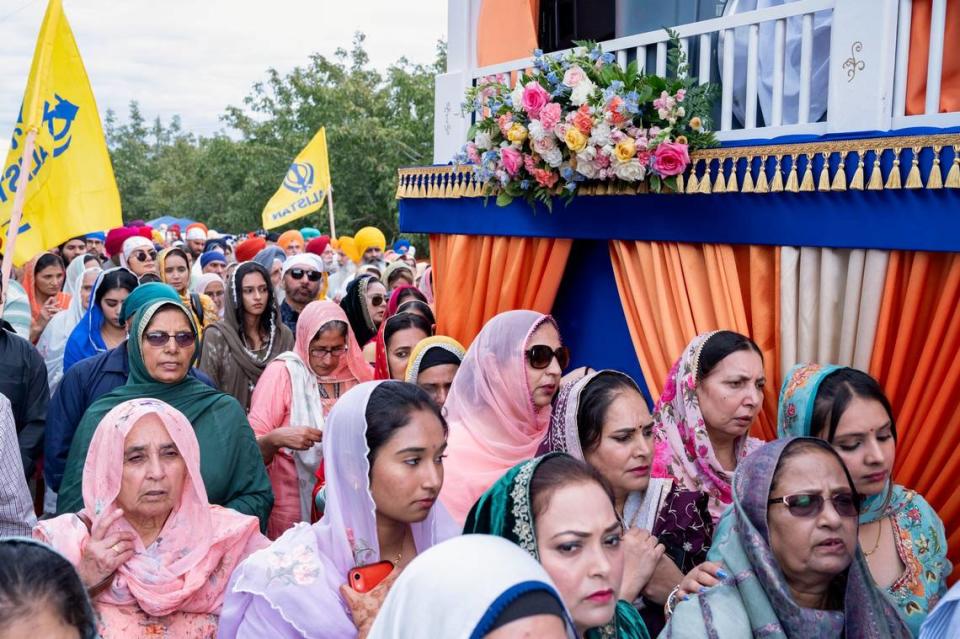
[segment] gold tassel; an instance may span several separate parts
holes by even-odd
[[[785,190],[789,192],[795,193],[799,191],[799,188],[797,172],[797,154],[791,154],[791,167],[786,184]]]
[[[752,175],[752,167],[753,157],[747,157],[746,160],[745,172],[741,192],[746,193],[754,193],[755,191],[754,181]]]
[[[960,149],[957,144],[953,146],[954,153],[954,157],[952,165],[948,173],[944,186],[947,188],[960,188]]]
[[[726,193],[726,180],[724,174],[725,159],[718,159],[718,165],[716,178],[713,187],[713,193]]]
[[[840,155],[837,172],[835,174],[830,189],[834,191],[845,191],[847,187],[845,169],[845,159],[848,152],[841,152]]]
[[[732,158],[731,172],[726,185],[726,192],[730,193],[731,192],[735,193],[739,191],[737,179],[737,168],[740,157],[737,157]]]
[[[766,174],[766,167],[767,155],[761,155],[760,157],[759,170],[754,191],[756,193],[768,193],[769,191],[768,182]]]
[[[921,147],[913,147],[913,151],[912,164],[907,177],[904,187],[908,189],[913,189],[922,188],[923,185],[921,180],[919,166],[919,156]]]
[[[805,192],[810,192],[814,191],[814,187],[812,170],[813,160],[813,154],[806,154],[807,161],[806,166],[800,186],[798,191]]]
[[[677,176],[676,185],[676,190],[673,192],[683,194],[684,192],[684,177],[683,172]],[[639,191],[639,184],[638,186],[638,193]]]
[[[781,160],[782,156],[778,155],[774,157],[776,158],[773,178],[770,183],[770,192],[783,192],[783,181],[781,167]]]
[[[831,153],[827,152],[822,152],[821,155],[823,159],[823,163],[820,174],[818,178],[818,182],[817,191],[830,191],[829,168],[829,160]]]
[[[863,190],[864,186],[864,162],[865,150],[858,150],[858,164],[854,174],[850,182],[849,188],[852,190]]]
[[[690,177],[687,183],[686,189],[686,193],[689,194],[696,193],[698,190],[699,184],[697,176],[697,167],[699,163],[699,159],[691,165]]]
[[[882,190],[883,186],[882,175],[880,166],[883,149],[878,148],[873,150],[875,155],[869,182],[867,186],[867,190]]]
[[[901,147],[896,147],[892,150],[894,154],[892,167],[885,185],[886,189],[901,189],[900,161]]]
[[[398,183],[397,190],[395,195],[395,199],[402,199],[404,194],[404,188],[405,176],[401,174],[398,177]]]
[[[698,190],[698,193],[705,194],[711,194],[711,184],[710,171],[711,161],[705,159],[705,172],[701,178]]]
[[[928,189],[941,189],[943,185],[942,182],[942,174],[940,164],[940,156],[941,146],[938,145],[933,147],[934,149],[934,158],[930,173],[926,187]]]

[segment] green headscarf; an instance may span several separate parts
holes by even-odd
[[[264,525],[272,505],[272,492],[259,449],[244,411],[235,398],[219,391],[188,375],[174,383],[162,383],[151,377],[142,355],[142,338],[151,321],[160,310],[177,309],[184,314],[195,337],[198,333],[192,313],[178,300],[161,299],[149,303],[134,315],[128,342],[129,377],[126,384],[118,387],[96,400],[85,413],[72,442],[58,499],[58,514],[80,511],[83,505],[81,488],[84,462],[92,436],[104,416],[118,404],[132,399],[151,398],[165,402],[185,415],[194,428],[201,449],[201,470],[210,503],[233,508],[243,513],[258,516]],[[192,366],[198,357],[198,347],[191,361]]]
[[[180,301],[180,297],[174,289],[167,284],[156,282],[149,282],[138,286],[131,292],[124,301],[119,318],[121,325],[125,325],[127,320],[146,305],[152,302],[164,300],[168,300],[176,302]]]
[[[537,545],[533,507],[530,491],[531,481],[539,465],[547,459],[567,455],[563,453],[550,453],[521,463],[513,467],[481,496],[471,509],[465,521],[463,534],[488,534],[502,537],[516,544],[540,561]],[[614,620],[602,627],[590,629],[586,634],[586,639],[616,638],[623,639],[649,639],[649,634],[641,616],[631,604],[622,600],[617,603]]]

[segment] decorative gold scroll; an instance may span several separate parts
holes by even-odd
[[[691,154],[691,162],[685,174],[677,176],[677,194],[765,193],[826,191],[960,188],[960,133],[914,136],[897,136],[787,144],[716,148],[697,151]],[[478,197],[490,194],[484,184],[479,182],[471,165],[447,166],[401,168],[398,172],[397,198],[445,198]],[[582,195],[615,195],[648,193],[647,183],[632,185],[617,183],[583,182],[577,192]],[[922,182],[919,159],[921,153],[933,153],[933,161],[926,183]],[[943,165],[941,153],[945,147],[952,147],[954,157],[948,168]],[[892,165],[885,179],[880,165],[885,153],[891,153]],[[737,174],[738,166],[746,169],[741,179]]]

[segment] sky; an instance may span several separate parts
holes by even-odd
[[[63,5],[86,68],[101,115],[110,107],[125,121],[129,100],[137,100],[145,117],[151,119],[158,115],[167,123],[173,114],[181,115],[183,129],[207,136],[225,127],[218,120],[227,105],[240,106],[253,84],[265,78],[270,66],[284,72],[306,63],[313,52],[331,56],[338,47],[349,48],[356,30],[366,34],[366,49],[374,66],[384,68],[402,56],[420,64],[434,61],[436,40],[447,37],[447,0],[146,0],[63,0]],[[36,40],[48,0],[0,0],[0,158],[4,157],[22,99]]]

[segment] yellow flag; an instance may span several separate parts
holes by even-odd
[[[0,224],[4,241],[11,216],[14,196],[21,169],[26,135],[31,130],[37,130],[34,150],[28,163],[30,174],[19,232],[15,246],[14,264],[21,265],[38,253],[56,246],[73,237],[122,225],[120,200],[95,100],[73,35],[62,9],[62,0],[50,0],[39,35],[19,117],[12,136],[10,149],[0,175]]]
[[[324,127],[320,128],[308,145],[300,152],[288,169],[282,184],[266,205],[262,214],[262,222],[265,229],[276,228],[306,215],[322,207],[329,192],[331,183]]]

